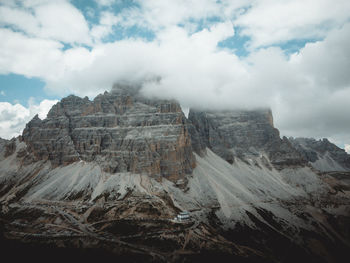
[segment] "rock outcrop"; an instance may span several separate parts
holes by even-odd
[[[300,153],[306,160],[310,162],[313,167],[321,171],[327,172],[330,171],[350,171],[350,155],[345,152],[345,150],[338,147],[325,138],[321,140],[317,140],[312,138],[292,138],[292,137],[288,139],[292,144]]]
[[[34,160],[49,160],[53,166],[66,165],[80,160],[88,162],[95,161],[106,171],[110,173],[123,172],[129,172],[139,174],[144,173],[155,176],[164,176],[172,180],[182,179],[185,174],[190,174],[195,166],[195,158],[193,154],[186,118],[177,102],[168,100],[156,100],[148,99],[138,95],[137,90],[130,87],[117,87],[110,93],[106,92],[91,101],[86,97],[82,98],[73,95],[63,99],[51,108],[45,120],[40,120],[37,115],[29,122],[23,132],[23,139],[27,145],[28,156],[34,155]]]
[[[0,149],[1,151],[4,150],[5,145],[10,141],[5,139],[4,139],[0,137]]]
[[[230,163],[234,162],[235,157],[243,159],[266,154],[273,165],[304,165],[306,161],[295,149],[286,138],[281,139],[279,135],[279,131],[274,127],[272,113],[269,109],[246,111],[237,110],[233,111],[199,111],[191,109],[189,113],[189,119],[193,124],[198,132],[203,143],[214,152]]]
[[[11,155],[15,152],[16,148],[16,140],[17,139],[13,138],[10,140],[8,140],[0,138],[0,159],[3,158],[5,158]]]

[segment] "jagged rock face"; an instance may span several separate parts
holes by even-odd
[[[8,140],[0,138],[0,161],[3,158],[5,158],[13,154],[16,150],[16,140],[17,139],[13,138],[10,140]]]
[[[346,170],[350,171],[350,155],[345,152],[345,150],[338,147],[332,143],[327,139],[320,140],[316,140],[312,138],[292,138],[288,138],[292,144],[303,156],[307,160],[316,168],[322,171],[339,171]]]
[[[40,120],[37,116],[28,123],[23,133],[23,139],[28,145],[27,151],[33,153],[36,160],[50,160],[54,166],[64,165],[81,160],[89,162],[94,160],[101,165],[105,171],[112,173],[121,172],[130,172],[138,174],[145,173],[152,175],[164,176],[172,180],[176,180],[191,172],[195,165],[195,158],[192,152],[191,142],[185,117],[179,105],[176,101],[147,99],[125,89],[121,89],[98,96],[91,102],[87,97],[83,98],[72,96],[67,97],[52,107],[45,120]]]
[[[5,152],[4,156],[5,158],[11,155],[15,152],[16,148],[16,140],[17,139],[13,138],[6,144],[5,148]]]
[[[8,142],[8,140],[7,140],[0,138],[0,161],[3,157],[4,158],[6,147],[6,146]]]
[[[0,137],[0,150],[2,151],[7,143],[10,141],[5,139],[4,139]]]
[[[270,110],[239,111],[197,111],[191,109],[189,113],[189,119],[193,124],[198,132],[203,143],[217,154],[232,164],[235,157],[244,158],[250,156],[258,156],[262,153],[266,153],[272,163],[277,165],[292,164],[304,164],[305,160],[301,156],[291,145],[287,138],[280,139],[278,130],[273,125],[273,118]]]

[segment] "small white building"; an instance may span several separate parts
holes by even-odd
[[[190,220],[190,216],[189,212],[185,211],[181,212],[176,216],[174,220],[179,221],[186,221]]]

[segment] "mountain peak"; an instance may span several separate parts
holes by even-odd
[[[191,142],[185,117],[178,102],[164,100],[154,101],[141,97],[129,95],[136,90],[131,91],[124,85],[123,88],[97,96],[93,101],[73,95],[66,97],[52,107],[46,119],[42,121],[35,118],[29,122],[23,132],[23,139],[28,147],[28,152],[34,156],[34,160],[48,160],[55,166],[71,163],[80,160],[99,163],[105,171],[112,173],[120,172],[145,173],[155,176],[163,176],[176,180],[191,172],[195,165],[195,159],[192,153]]]
[[[271,109],[264,109],[245,111],[240,110],[222,111],[200,111],[191,109],[189,113],[189,119],[196,128],[201,138],[205,145],[221,157],[231,163],[233,163],[235,158],[239,158],[244,159],[265,155],[269,158],[272,163],[276,165],[305,165],[305,161],[302,157],[291,145],[288,140],[282,140],[279,135],[279,131],[273,126],[273,119]]]

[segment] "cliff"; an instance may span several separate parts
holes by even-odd
[[[88,162],[97,162],[106,172],[113,173],[121,172],[144,173],[154,176],[163,176],[173,180],[182,179],[186,174],[190,174],[195,166],[195,159],[192,153],[191,141],[185,117],[179,105],[176,101],[147,99],[138,95],[135,91],[126,89],[115,89],[110,93],[106,92],[91,101],[86,97],[69,96],[52,107],[45,120],[40,120],[37,115],[27,124],[22,137],[27,146],[26,158],[32,162],[40,160],[49,160],[54,167],[65,165],[81,160]]]
[[[332,171],[350,171],[350,155],[345,152],[345,150],[338,147],[327,139],[318,140],[311,138],[292,138],[292,137],[288,139],[296,149],[301,153],[304,158],[310,162],[313,167],[321,171],[327,172]]]
[[[233,111],[199,111],[191,109],[189,113],[189,119],[195,127],[203,143],[215,153],[230,163],[234,162],[235,158],[246,159],[257,157],[265,155],[273,165],[305,165],[306,161],[291,144],[287,138],[280,138],[278,129],[274,128],[272,114],[271,110],[267,109],[244,111],[237,110]]]

